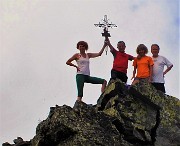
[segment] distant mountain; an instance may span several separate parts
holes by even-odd
[[[96,105],[89,105],[83,102],[76,102],[73,108],[67,105],[51,107],[47,119],[38,124],[34,138],[29,141],[23,141],[23,139],[19,137],[13,141],[15,144],[4,143],[3,146],[180,146],[180,101],[179,99],[165,94],[160,91],[158,91],[152,86],[149,83],[143,82],[133,86],[127,86],[119,80],[111,80],[108,85],[104,93],[99,98]]]

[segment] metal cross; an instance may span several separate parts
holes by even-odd
[[[93,24],[97,27],[101,27],[104,28],[103,31],[102,36],[105,37],[106,40],[108,37],[111,37],[110,33],[108,31],[109,26],[110,28],[117,27],[114,23],[113,25],[111,21],[111,23],[108,22],[109,19],[107,19],[107,15],[104,15],[104,19],[102,19],[102,23],[99,22],[98,24]],[[107,54],[108,46],[107,48],[106,46],[106,56]]]
[[[102,19],[102,23],[99,22],[98,24],[93,24],[97,27],[101,27],[105,29],[103,29],[104,31],[102,34],[102,36],[106,37],[110,37],[110,33],[108,31],[109,26],[110,28],[117,27],[117,25],[113,24],[111,23],[113,22],[109,23],[108,20],[110,19],[107,19],[107,15],[104,15],[104,19]]]

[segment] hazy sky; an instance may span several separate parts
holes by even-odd
[[[113,22],[118,26],[117,28],[109,29],[112,37],[110,39],[115,48],[118,41],[122,40],[126,42],[126,52],[136,57],[136,47],[141,43],[145,44],[149,49],[148,55],[151,56],[150,49],[151,44],[156,43],[160,46],[160,54],[167,57],[174,65],[171,71],[165,76],[167,94],[174,96],[179,98],[179,8],[179,0],[0,0],[0,67],[0,124],[0,144],[7,141],[13,144],[13,139],[20,135],[24,140],[30,140],[35,134],[36,127],[38,123],[46,118],[49,112],[49,107],[57,105],[68,105],[72,107],[76,99],[76,84],[75,79],[76,69],[68,66],[65,63],[73,54],[77,52],[76,45],[78,41],[83,40],[88,42],[89,46],[88,52],[99,52],[103,45],[104,38],[101,36],[102,28],[95,27],[94,24],[99,22],[103,19],[104,15],[108,16],[109,22]],[[91,60],[91,75],[104,78],[109,81],[113,58],[111,53],[105,56],[105,51],[102,56]],[[95,104],[100,95],[100,85],[85,84],[83,101],[90,104]],[[128,84],[131,84],[132,70],[132,62],[129,62],[128,77]]]

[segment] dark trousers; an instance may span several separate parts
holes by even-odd
[[[128,78],[126,74],[127,73],[120,72],[113,69],[111,71],[111,79],[116,79],[117,78],[121,80],[122,82],[126,83]]]
[[[151,83],[156,89],[162,91],[164,94],[165,92],[165,88],[164,83]]]

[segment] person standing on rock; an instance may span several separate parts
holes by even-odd
[[[154,62],[153,70],[152,79],[152,84],[156,89],[161,91],[165,93],[165,88],[164,84],[165,82],[164,77],[166,73],[170,71],[173,66],[173,65],[168,59],[163,56],[160,56],[159,53],[160,47],[156,44],[152,44],[151,47],[152,58]],[[167,66],[167,68],[164,72],[164,66]]]
[[[75,67],[77,70],[76,79],[78,95],[77,97],[77,101],[82,101],[83,93],[83,91],[84,83],[101,84],[102,84],[101,91],[102,92],[104,92],[105,86],[106,88],[107,81],[104,79],[90,76],[90,70],[89,66],[90,58],[93,58],[101,56],[104,50],[107,45],[105,42],[102,48],[99,53],[86,53],[86,52],[88,49],[88,43],[84,41],[79,41],[77,44],[77,48],[79,51],[80,52],[75,54],[70,58],[68,59],[66,63],[67,65]],[[73,64],[72,61],[76,61],[77,65]]]
[[[146,56],[147,52],[148,54],[148,50],[147,48],[144,44],[140,44],[140,46],[139,44],[136,51],[138,55],[134,60],[133,63],[134,68],[133,75],[134,76],[130,79],[134,79],[132,83],[132,85],[134,85],[140,81],[141,80],[148,80],[146,81],[151,82],[152,80],[152,76],[153,66],[154,64],[152,58],[150,56]],[[137,74],[136,76],[136,72],[137,70]]]
[[[124,41],[119,41],[117,44],[117,46],[118,50],[115,49],[111,44],[109,38],[106,38],[106,40],[111,52],[112,53],[114,58],[113,65],[111,72],[111,79],[115,79],[117,78],[121,80],[122,82],[127,83],[127,79],[128,79],[127,75],[128,61],[128,60],[132,61],[134,58],[134,57],[130,55],[125,53],[125,50],[126,46]]]

